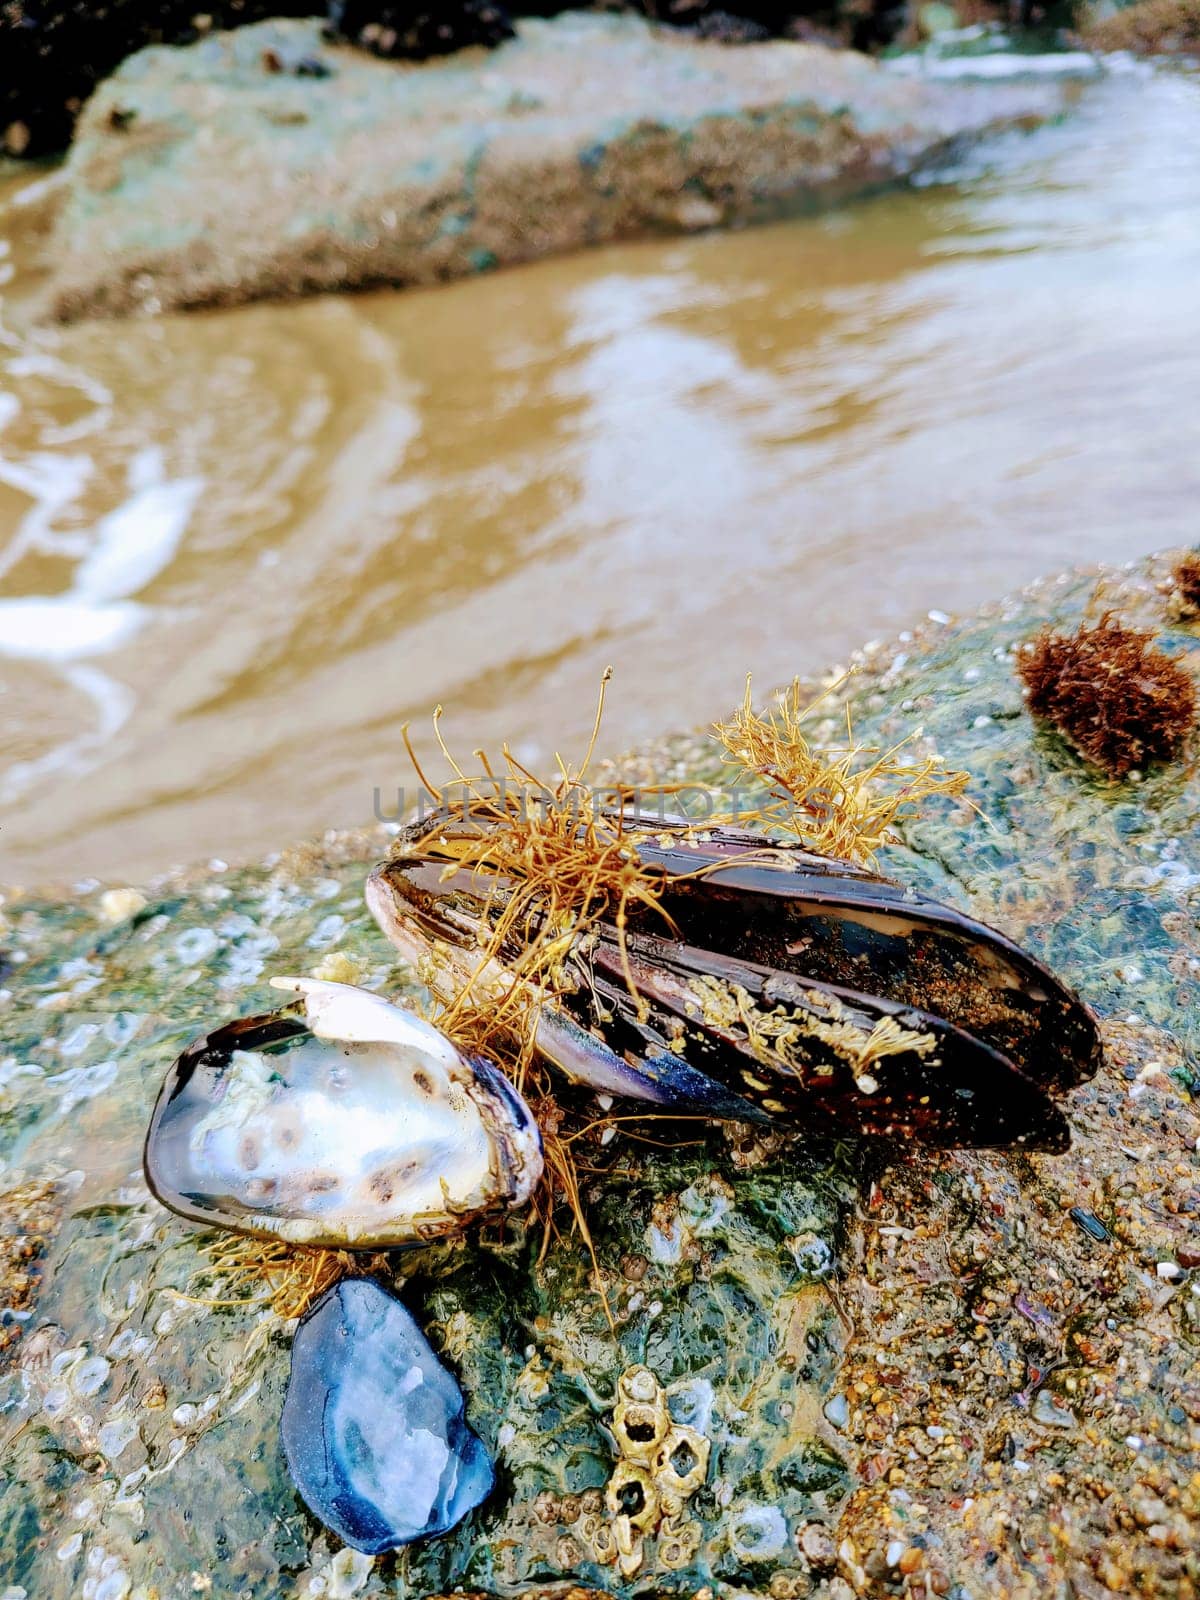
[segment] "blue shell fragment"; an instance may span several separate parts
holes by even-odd
[[[484,1500],[494,1484],[493,1468],[485,1447],[465,1421],[463,1394],[405,1307],[372,1278],[342,1279],[321,1298],[301,1321],[293,1343],[291,1373],[281,1421],[282,1443],[294,1483],[312,1512],[349,1546],[372,1555],[448,1531]]]

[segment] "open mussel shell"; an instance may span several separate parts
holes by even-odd
[[[700,1110],[721,1118],[752,1116],[951,1144],[1064,1149],[1069,1127],[1049,1096],[1090,1076],[1101,1060],[1098,1029],[1087,1007],[1043,965],[1006,937],[956,910],[862,868],[736,829],[697,829],[681,818],[631,823],[630,838],[644,864],[657,871],[669,924],[641,905],[629,908],[627,948],[640,1001],[630,997],[614,926],[601,922],[573,953],[576,993],[543,1010],[537,1042],[572,1078],[680,1110]],[[484,903],[501,907],[512,887],[501,878],[453,870],[456,833],[475,833],[496,823],[458,810],[434,815],[400,836],[396,856],[373,873],[367,897],[382,927],[411,960],[433,945],[445,962],[478,964]],[[445,862],[405,854],[432,834],[445,846]],[[730,1005],[750,1005],[748,1018],[719,1021]]]
[[[486,1061],[466,1059],[436,1028],[379,996],[355,987],[306,979],[279,979],[299,1000],[281,1011],[229,1023],[196,1040],[176,1061],[163,1084],[146,1137],[145,1168],[149,1187],[164,1205],[195,1222],[306,1245],[369,1250],[416,1245],[459,1231],[484,1214],[527,1201],[543,1170],[540,1135],[528,1107],[505,1077]]]

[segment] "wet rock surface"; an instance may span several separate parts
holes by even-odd
[[[277,1442],[293,1328],[264,1306],[230,1306],[203,1272],[207,1239],[156,1206],[140,1181],[139,1141],[163,1072],[185,1042],[218,1018],[267,1009],[271,972],[308,969],[393,990],[404,982],[360,901],[366,863],[383,851],[379,835],[334,839],[254,869],[194,871],[154,886],[141,907],[87,886],[67,897],[9,896],[1,944],[11,963],[0,1013],[0,1236],[41,1240],[0,1375],[0,1580],[32,1596],[192,1594],[197,1576],[220,1594],[518,1594],[558,1583],[622,1594],[889,1595],[1043,1596],[1060,1583],[1083,1595],[1196,1592],[1200,1469],[1200,1123],[1193,1101],[1200,1032],[1200,787],[1186,764],[1107,784],[1023,713],[1012,650],[1046,619],[1064,627],[1108,606],[1200,665],[1200,631],[1169,620],[1165,561],[1140,571],[1057,580],[983,616],[872,652],[851,688],[859,736],[885,743],[921,724],[946,759],[971,770],[977,814],[959,806],[912,827],[890,870],[1024,941],[1099,1010],[1109,1057],[1097,1076],[1065,1098],[1075,1143],[1065,1155],[921,1151],[714,1128],[664,1150],[662,1128],[615,1121],[598,1105],[584,1194],[614,1325],[610,1328],[566,1219],[540,1264],[541,1229],[513,1222],[417,1257],[391,1258],[391,1282],[463,1389],[469,1423],[497,1463],[497,1492],[446,1537],[377,1558],[344,1549],[307,1514]],[[712,776],[712,747],[685,736],[630,761],[660,776]],[[631,1400],[689,1449],[640,1467]],[[638,1467],[649,1474],[636,1551],[617,1547]],[[689,1474],[704,1459],[703,1481],[667,1516],[658,1473]]]
[[[1138,2],[1106,14],[1098,5],[1082,27],[1083,40],[1090,48],[1103,51],[1127,51],[1144,56],[1195,57],[1200,55],[1200,4],[1195,0],[1136,0]]]
[[[899,179],[990,130],[1039,120],[1062,106],[1062,89],[1043,84],[956,86],[909,81],[860,55],[784,41],[727,46],[655,27],[638,18],[573,13],[550,20],[526,19],[517,37],[490,54],[467,53],[401,66],[326,43],[316,21],[265,23],[205,38],[185,49],[150,48],[131,58],[89,100],[67,161],[62,211],[48,246],[48,312],[60,318],[211,304],[367,285],[427,283],[639,233],[709,228],[836,199]]]

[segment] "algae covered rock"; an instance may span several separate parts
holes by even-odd
[[[446,1537],[374,1559],[344,1549],[312,1519],[288,1476],[278,1436],[293,1325],[212,1274],[211,1240],[160,1209],[142,1184],[139,1143],[163,1073],[185,1042],[218,1019],[267,1009],[272,972],[311,970],[393,991],[404,983],[362,906],[361,883],[381,837],[347,838],[257,869],[179,875],[113,925],[94,889],[67,899],[9,896],[0,1025],[0,1256],[8,1303],[0,1391],[0,1594],[109,1596],[518,1593],[563,1585],[621,1594],[953,1593],[1043,1596],[1061,1582],[1081,1594],[1189,1595],[1200,1585],[1200,1295],[1193,1290],[1200,1257],[1200,1124],[1193,1103],[1200,1038],[1200,785],[1186,764],[1105,783],[1025,715],[1012,653],[1045,622],[1071,627],[1097,599],[1199,666],[1200,633],[1166,621],[1166,566],[1054,583],[974,621],[930,632],[904,656],[877,651],[851,686],[858,737],[883,744],[921,724],[944,758],[971,771],[974,811],[953,802],[909,830],[889,869],[1023,940],[1100,1011],[1107,1064],[1064,1102],[1076,1137],[1068,1154],[938,1153],[747,1131],[627,1123],[598,1105],[581,1194],[598,1254],[603,1298],[569,1218],[512,1220],[380,1269],[464,1390],[467,1421],[497,1463],[496,1492]],[[716,763],[704,741],[682,737],[653,751],[658,770],[704,778]]]
[[[268,1008],[270,973],[304,966],[378,985],[398,977],[361,901],[366,862],[384,849],[378,835],[331,855],[289,858],[273,868],[184,879],[115,927],[105,924],[98,893],[65,903],[10,898],[5,939],[11,963],[3,1007],[4,1204],[15,1226],[30,1182],[52,1191],[62,1219],[35,1268],[41,1283],[0,1396],[6,1447],[0,1472],[0,1576],[29,1595],[69,1595],[102,1570],[116,1592],[190,1593],[195,1572],[222,1594],[273,1595],[335,1568],[340,1583],[363,1573],[309,1515],[289,1478],[278,1436],[292,1329],[264,1305],[221,1304],[240,1295],[203,1275],[212,1241],[162,1210],[143,1187],[140,1142],[163,1072],[184,1044],[216,1017]],[[605,1491],[617,1462],[610,1427],[623,1373],[645,1364],[661,1381],[674,1425],[692,1427],[718,1454],[737,1496],[705,1483],[691,1498],[686,1528],[667,1528],[668,1557],[698,1582],[714,1561],[738,1582],[757,1567],[710,1540],[729,1518],[768,1504],[800,1523],[833,1506],[848,1484],[847,1470],[807,1390],[827,1386],[839,1340],[837,1314],[821,1287],[853,1180],[843,1162],[779,1160],[754,1169],[739,1193],[728,1175],[763,1155],[716,1132],[670,1153],[630,1140],[620,1174],[588,1197],[615,1328],[611,1328],[579,1242],[564,1230],[544,1251],[541,1231],[511,1223],[417,1262],[392,1258],[402,1298],[463,1386],[469,1423],[497,1459],[500,1487],[487,1506],[446,1538],[381,1559],[368,1582],[425,1595],[461,1582],[503,1593],[568,1571],[602,1587],[616,1557]],[[793,1254],[793,1240],[823,1240],[822,1248]]]
[[[326,44],[316,21],[260,23],[179,49],[149,48],[129,58],[86,104],[66,163],[63,208],[49,244],[51,311],[60,318],[167,309],[376,284],[428,283],[639,233],[713,227],[838,198],[906,176],[965,140],[1043,118],[1061,107],[1061,91],[1044,85],[965,88],[907,80],[865,57],[787,40],[728,47],[655,27],[639,17],[573,13],[521,22],[517,37],[490,53],[469,52],[404,66]],[[320,65],[320,78],[263,67],[300,60]]]

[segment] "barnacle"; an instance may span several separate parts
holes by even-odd
[[[671,1419],[667,1393],[651,1369],[635,1364],[619,1376],[611,1428],[619,1455],[604,1494],[610,1522],[606,1525],[595,1518],[588,1531],[594,1549],[599,1545],[627,1577],[635,1574],[643,1564],[645,1538],[657,1536],[660,1561],[672,1571],[685,1566],[699,1545],[700,1528],[683,1515],[685,1503],[706,1480],[711,1442],[699,1431]]]
[[[1074,634],[1056,634],[1048,629],[1027,645],[1018,658],[1017,669],[1028,690],[1028,706],[1034,716],[1049,722],[1084,758],[1112,778],[1121,778],[1151,762],[1175,758],[1197,723],[1196,685],[1186,668],[1156,647],[1152,633],[1126,626],[1108,612],[1093,627],[1083,623]]]

